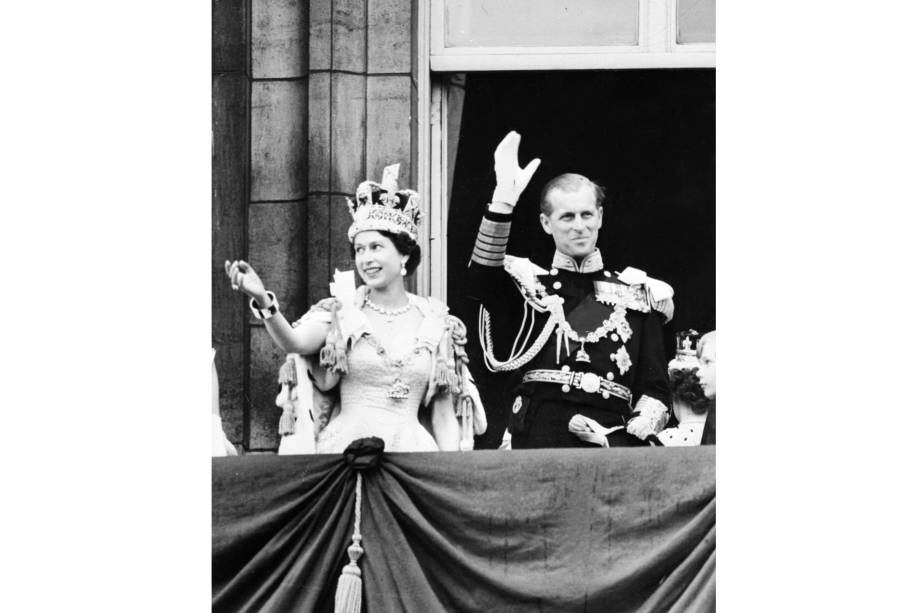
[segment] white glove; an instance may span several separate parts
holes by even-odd
[[[645,440],[649,435],[656,434],[652,418],[646,415],[641,415],[631,419],[627,425],[627,432],[643,440]]]
[[[662,430],[667,423],[668,419],[668,409],[663,403],[649,396],[643,395],[635,407],[641,413],[629,421],[626,427],[627,432],[643,440],[644,440],[650,435],[656,434]]]
[[[493,193],[492,202],[504,203],[513,208],[541,162],[539,158],[532,159],[523,169],[519,167],[518,158],[518,149],[521,137],[517,132],[511,131],[503,139],[494,152],[494,166],[496,177],[496,187]]]
[[[581,440],[607,448],[609,443],[606,437],[610,434],[625,427],[623,426],[617,426],[609,428],[602,427],[597,421],[579,414],[575,414],[570,420],[568,427],[569,431],[576,435]]]

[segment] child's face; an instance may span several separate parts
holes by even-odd
[[[697,374],[703,392],[707,398],[714,398],[716,395],[716,376],[715,353],[715,343],[714,339],[706,343],[699,358],[700,365]]]

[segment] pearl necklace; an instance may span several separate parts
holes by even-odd
[[[365,304],[372,310],[386,317],[386,322],[391,323],[394,317],[407,313],[411,308],[411,304],[408,303],[402,307],[394,309],[388,309],[376,304],[368,296],[365,300]]]

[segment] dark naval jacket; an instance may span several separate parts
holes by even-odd
[[[514,448],[563,447],[592,447],[569,431],[568,423],[576,413],[594,420],[605,428],[623,426],[647,404],[666,411],[670,398],[663,331],[664,316],[656,308],[646,283],[624,283],[617,274],[605,269],[598,249],[579,263],[557,251],[548,271],[528,260],[505,255],[511,215],[486,211],[469,266],[476,298],[481,303],[480,330],[487,369],[510,372],[516,381],[508,426]],[[621,428],[607,436],[610,447],[648,444]]]

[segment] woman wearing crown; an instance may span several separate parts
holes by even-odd
[[[356,201],[349,200],[353,221],[347,233],[362,286],[354,289],[351,272],[336,274],[332,296],[316,304],[292,326],[279,311],[275,296],[266,289],[254,269],[244,261],[226,262],[225,267],[233,289],[247,294],[255,316],[261,319],[276,344],[287,353],[303,356],[310,367],[307,376],[291,363],[282,368],[282,440],[278,453],[340,453],[355,439],[370,436],[382,437],[388,451],[426,451],[472,449],[472,434],[485,431],[485,415],[466,366],[466,329],[460,320],[448,314],[447,306],[432,298],[422,298],[406,291],[405,278],[417,268],[421,255],[416,236],[420,214],[418,194],[411,190],[396,190],[397,165],[385,169],[382,183],[363,181],[356,191]],[[313,383],[319,391],[338,387],[339,403],[320,402],[306,410],[292,400],[311,400]],[[297,437],[306,444],[286,445]],[[312,418],[315,423],[305,428],[303,422]]]

